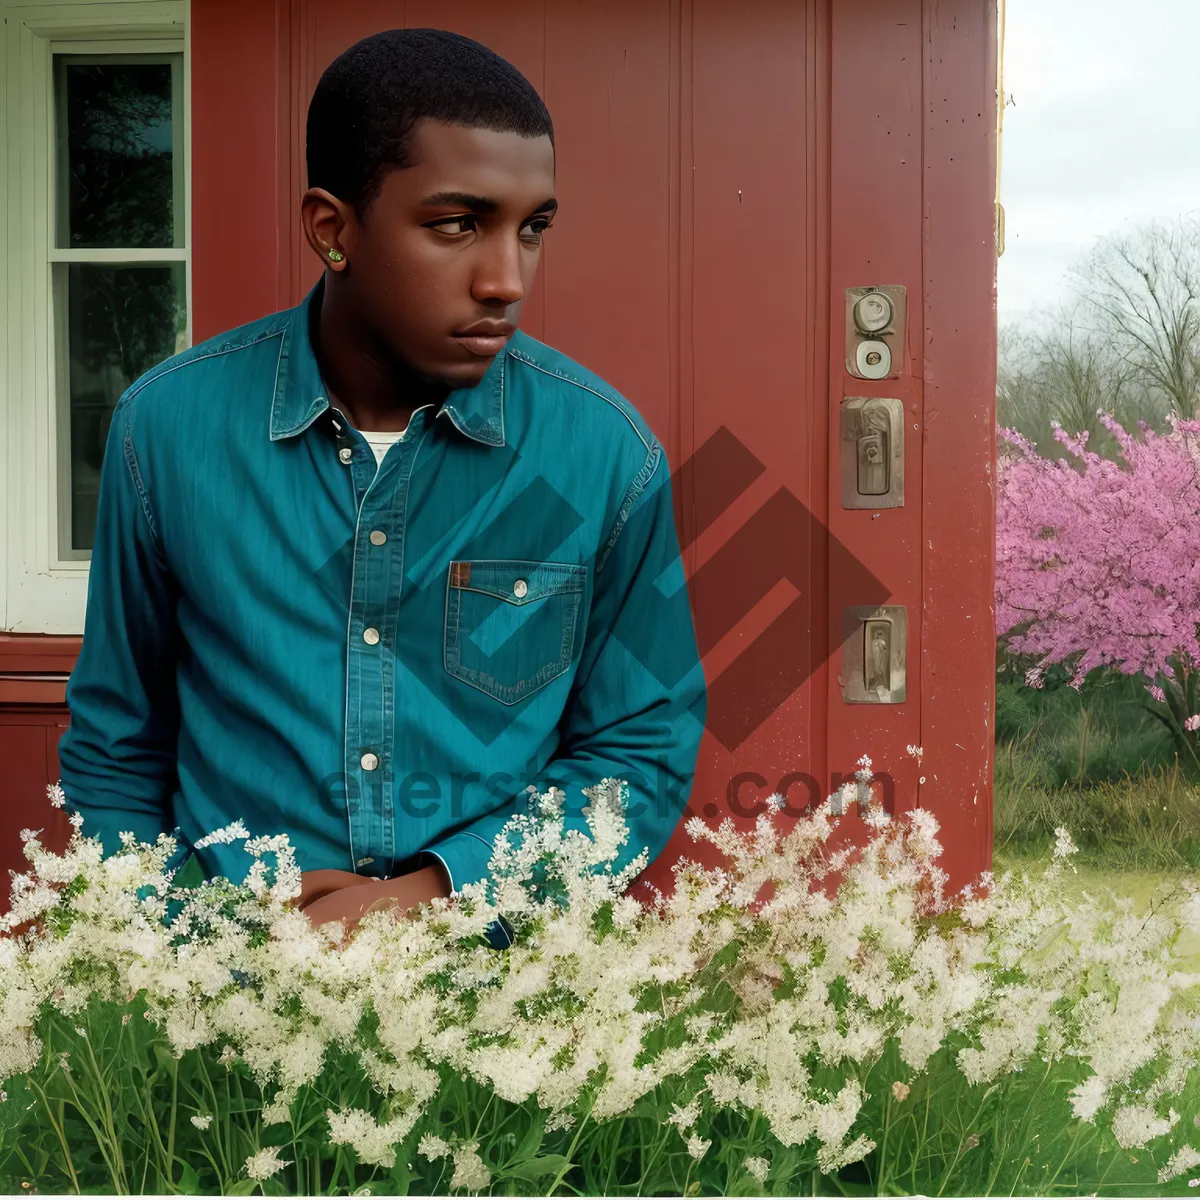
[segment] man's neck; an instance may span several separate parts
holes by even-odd
[[[427,383],[403,364],[385,354],[356,317],[323,287],[310,324],[310,337],[331,405],[339,409],[356,429],[383,432],[399,432],[405,430],[414,411],[427,404],[439,404],[449,392],[446,387]]]

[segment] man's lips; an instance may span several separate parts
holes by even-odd
[[[453,339],[465,347],[470,353],[482,357],[493,357],[502,351],[512,334],[509,332],[500,334],[455,334]]]

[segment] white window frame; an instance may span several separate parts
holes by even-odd
[[[89,561],[59,557],[60,483],[70,455],[60,438],[62,397],[52,276],[54,262],[81,260],[128,262],[177,259],[185,263],[186,303],[191,324],[191,239],[190,50],[187,32],[187,0],[94,0],[65,4],[25,4],[0,1],[4,23],[0,37],[0,251],[0,487],[0,632],[78,635],[83,632]],[[183,248],[146,251],[76,251],[56,248],[54,54],[183,53]]]

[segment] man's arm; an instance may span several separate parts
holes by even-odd
[[[578,673],[567,706],[559,752],[547,766],[539,791],[556,784],[566,793],[566,824],[586,832],[581,789],[613,777],[629,783],[629,839],[616,860],[618,869],[647,847],[652,860],[663,850],[680,819],[690,789],[705,717],[705,690],[675,528],[668,464],[657,444],[647,461],[645,484],[633,483],[626,504],[595,564],[593,601]],[[455,890],[485,877],[495,835],[523,805],[519,796],[427,848],[445,867]]]
[[[308,915],[314,927],[332,921],[340,921],[347,932],[354,928],[370,908],[383,907],[403,911],[437,897],[448,897],[451,892],[448,877],[439,863],[429,865],[391,879],[362,879],[343,881],[341,885],[306,902],[302,896],[297,906]],[[309,872],[305,874],[305,883],[322,872]]]
[[[59,745],[61,781],[69,808],[83,814],[83,836],[100,836],[106,856],[120,849],[120,831],[131,830],[139,841],[154,842],[160,832],[173,832],[170,800],[175,786],[178,708],[175,674],[176,638],[174,582],[166,565],[133,442],[133,404],[126,394],[113,413],[102,465],[96,530],[89,574],[84,636],[81,651],[65,690],[72,720]]]

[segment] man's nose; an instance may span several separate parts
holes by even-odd
[[[502,303],[507,306],[520,302],[524,297],[524,288],[521,271],[520,247],[515,240],[495,239],[493,245],[486,250],[476,272],[472,290],[474,298],[481,302]]]

